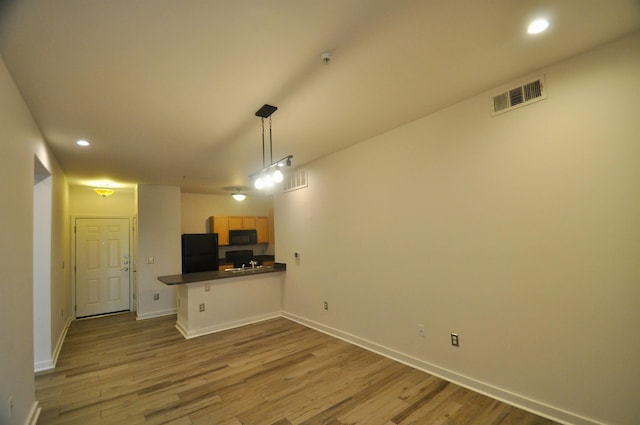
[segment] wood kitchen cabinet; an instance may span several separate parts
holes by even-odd
[[[213,233],[218,233],[218,243],[220,246],[225,245],[229,245],[229,230],[255,229],[257,232],[257,243],[270,243],[271,239],[270,224],[269,217],[264,216],[212,216],[210,219],[210,228]]]
[[[275,245],[275,235],[274,214],[274,210],[273,208],[269,208],[268,213],[268,218],[267,216],[268,224],[269,238],[268,243],[271,245]]]
[[[211,216],[210,219],[210,224],[211,232],[218,234],[218,245],[229,245],[229,217],[225,216]]]
[[[255,229],[256,229],[256,217],[252,216],[229,216],[228,218],[229,226],[229,230]]]
[[[269,243],[270,237],[268,217],[255,217],[255,222],[257,233],[257,243]]]
[[[229,216],[228,218],[229,226],[228,230],[239,230],[243,228],[242,225],[242,216]]]
[[[256,229],[256,217],[254,216],[244,216],[243,215],[242,220],[243,229]]]

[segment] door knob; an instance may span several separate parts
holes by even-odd
[[[119,270],[123,271],[127,271],[130,269],[127,267],[124,268]]]

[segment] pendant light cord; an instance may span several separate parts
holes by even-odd
[[[273,160],[272,143],[272,120],[270,115],[269,118],[269,131],[270,149],[270,163],[273,164]]]
[[[263,161],[262,163],[264,169],[266,165],[265,162],[265,136],[264,121],[264,117],[261,117],[262,127],[262,156]]]

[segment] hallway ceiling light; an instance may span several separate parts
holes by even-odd
[[[113,194],[114,192],[114,190],[102,188],[95,188],[94,191],[99,195],[103,197],[109,196]]]
[[[532,34],[536,34],[540,33],[544,31],[548,28],[549,24],[548,20],[547,20],[543,18],[533,20],[528,27],[527,33]]]
[[[244,200],[245,198],[246,200],[246,195],[240,192],[231,193],[234,200],[239,201],[239,202]]]
[[[90,145],[90,144],[87,140],[81,139],[82,140],[77,140],[76,144],[79,146],[86,147]]]
[[[255,188],[259,190],[271,188],[275,183],[283,182],[284,176],[281,169],[285,166],[291,166],[292,155],[288,155],[275,162],[273,160],[272,125],[271,115],[277,110],[277,107],[271,105],[265,104],[254,115],[261,117],[262,129],[262,150],[263,168],[253,173],[249,176]],[[265,136],[264,119],[269,117],[269,142],[270,164],[266,166],[265,153]]]

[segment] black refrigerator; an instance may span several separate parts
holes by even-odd
[[[219,266],[218,253],[218,233],[205,233],[203,234],[182,234],[182,274],[198,272],[213,271],[217,271]]]

